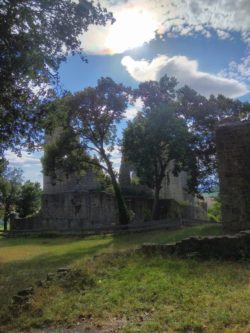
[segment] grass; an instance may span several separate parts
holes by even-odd
[[[125,250],[137,247],[144,242],[154,242],[163,243],[175,241],[194,235],[216,235],[222,233],[219,224],[186,228],[174,231],[159,231],[136,234],[128,234],[119,236],[91,237],[84,239],[69,238],[43,239],[0,239],[0,292],[2,332],[34,332],[34,327],[65,324],[102,327],[108,332],[114,331],[121,332],[210,332],[245,333],[250,332],[249,316],[250,310],[250,264],[245,262],[231,262],[185,260],[176,258],[146,257],[138,253],[124,252],[117,252],[117,250]],[[38,279],[44,278],[48,272],[54,272],[56,268],[70,266],[84,271],[77,282],[62,284],[57,281],[48,284],[46,288],[36,288],[29,311],[23,311],[19,314],[9,312],[7,306],[12,296],[19,290],[32,284]],[[49,332],[57,333],[55,329]]]

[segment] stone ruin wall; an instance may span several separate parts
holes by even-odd
[[[41,213],[37,217],[17,220],[12,223],[12,230],[29,229],[38,230],[68,230],[75,231],[101,225],[106,226],[118,224],[118,214],[116,205],[116,201],[113,195],[101,191],[101,187],[92,171],[88,171],[85,176],[80,176],[73,174],[67,177],[63,176],[60,180],[54,181],[48,176],[44,175],[44,181]],[[185,173],[181,173],[180,177],[170,176],[170,184],[165,183],[164,188],[167,187],[168,195],[161,194],[160,211],[160,218],[164,219],[167,217],[171,219],[178,219],[185,218],[206,220],[206,210],[202,209],[194,205],[188,205],[182,206],[175,201],[184,201],[184,187],[186,179]],[[134,221],[137,223],[142,223],[150,219],[153,203],[152,192],[148,187],[141,185],[136,185],[136,193],[124,193],[126,202],[128,209],[134,212]],[[132,188],[130,173],[134,171],[131,165],[127,165],[122,161],[119,180],[122,188],[128,184],[128,188]],[[52,136],[47,136],[46,141],[52,143],[60,133],[60,129]]]
[[[50,177],[45,175],[43,177],[43,193],[46,194],[53,194],[77,191],[75,192],[98,190],[102,189],[100,184],[97,180],[95,174],[90,170],[89,169],[84,176],[79,176],[75,174],[69,175],[68,177],[64,176],[62,178],[60,181],[56,181],[53,183]]]
[[[188,173],[185,171],[181,171],[178,176],[174,176],[172,172],[174,165],[170,161],[170,165],[168,166],[169,174],[169,179],[165,176],[162,182],[162,187],[160,191],[160,199],[173,199],[181,203],[187,203],[193,206],[202,206],[199,200],[195,196],[188,194],[187,189]],[[153,191],[144,185],[135,185],[131,184],[131,180],[136,173],[132,164],[128,162],[122,157],[119,176],[119,182],[122,189],[128,189],[130,188],[138,191],[139,192],[141,191],[148,195],[153,195]],[[203,205],[202,209],[207,210],[206,205]]]
[[[247,122],[229,124],[219,127],[216,134],[216,141],[218,164],[218,169],[220,184],[220,193],[222,205],[222,220],[225,231],[234,232],[250,229],[250,121],[245,121]]]
[[[44,194],[42,200],[42,209],[40,215],[34,217],[22,219],[16,219],[11,222],[11,230],[58,231],[78,232],[87,228],[116,226],[118,223],[118,214],[115,197],[109,193],[94,191],[82,191],[80,192],[67,192],[48,194]],[[174,200],[170,199],[160,200],[160,219],[164,221],[167,217],[170,221],[176,221],[178,228],[180,219],[197,219],[204,220],[204,216],[202,215],[200,210],[192,206],[182,207]],[[150,219],[150,213],[152,210],[153,202],[153,198],[135,197],[125,197],[127,207],[135,213],[133,223],[147,223]]]

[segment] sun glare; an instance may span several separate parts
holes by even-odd
[[[133,10],[127,10],[119,13],[115,14],[116,21],[111,28],[106,40],[106,45],[108,50],[110,50],[110,53],[121,53],[126,50],[135,48],[140,46],[154,38],[157,27],[157,23],[149,12],[141,12]]]

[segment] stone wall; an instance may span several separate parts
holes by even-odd
[[[175,255],[183,257],[194,257],[206,259],[217,258],[233,260],[250,258],[250,231],[243,231],[238,234],[232,236],[232,235],[213,236],[207,237],[192,237],[188,238],[176,243],[170,244],[144,244],[141,249],[145,254],[150,255],[160,254],[161,255]]]
[[[250,229],[250,121],[245,121],[247,122],[229,124],[219,127],[216,134],[216,141],[218,164],[218,170],[220,182],[220,193],[222,205],[222,219],[224,229],[229,232],[237,232],[237,231]]]
[[[82,191],[80,192],[68,192],[52,194],[44,194],[42,200],[42,210],[40,215],[33,218],[25,219],[17,219],[11,223],[11,230],[52,230],[56,231],[61,230],[68,230],[74,232],[78,231],[84,228],[89,228],[99,226],[110,226],[118,224],[118,217],[116,201],[113,195],[97,191]],[[188,206],[183,207],[174,200],[160,200],[160,219],[170,219],[181,220],[182,218],[199,219],[205,219],[206,212],[202,215],[200,209],[188,208]],[[134,223],[145,223],[151,219],[151,214],[153,203],[153,198],[135,197],[127,197],[126,202],[128,209],[134,212]]]
[[[72,191],[88,191],[101,189],[101,185],[96,178],[95,173],[90,170],[89,169],[84,176],[79,176],[75,174],[72,174],[67,177],[66,176],[62,176],[60,180],[55,180],[51,179],[51,177],[44,175],[43,178],[43,193],[46,194],[51,194],[62,193]]]

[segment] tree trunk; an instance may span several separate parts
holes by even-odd
[[[130,218],[128,210],[124,199],[120,189],[119,185],[117,181],[111,164],[108,158],[105,155],[105,160],[109,174],[111,178],[112,184],[114,190],[118,208],[119,219],[119,223],[122,225],[126,225],[129,224],[130,220]]]
[[[157,186],[155,189],[154,193],[154,197],[152,213],[152,219],[154,220],[158,220],[159,218],[160,213],[159,208],[160,208],[159,205],[159,199],[160,201],[159,195],[161,187]]]

